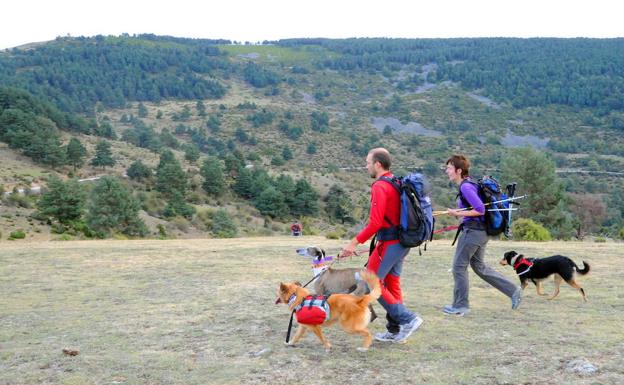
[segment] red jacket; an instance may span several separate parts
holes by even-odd
[[[378,231],[382,228],[387,228],[399,225],[400,215],[400,199],[398,191],[389,183],[378,179],[373,184],[371,188],[371,205],[368,225],[356,236],[359,243],[364,243],[374,235]],[[390,171],[382,175],[392,178],[394,176]]]

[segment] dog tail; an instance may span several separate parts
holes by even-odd
[[[381,288],[380,284],[379,279],[376,274],[368,270],[364,270],[360,273],[362,278],[367,284],[370,290],[370,292],[362,297],[361,301],[363,300],[369,303],[378,298],[381,294]]]
[[[579,269],[579,268],[575,263],[575,266],[576,272],[582,275],[584,275],[590,272],[590,265],[584,261],[583,262],[584,269]]]

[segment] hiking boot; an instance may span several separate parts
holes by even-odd
[[[442,310],[446,314],[450,315],[463,316],[469,313],[470,309],[466,307],[462,307],[456,308],[450,305],[445,305]]]
[[[414,316],[416,317],[411,321],[409,323],[400,325],[400,329],[398,333],[397,333],[395,337],[394,342],[398,343],[402,343],[406,341],[409,336],[420,327],[424,320],[418,316]]]
[[[376,341],[389,342],[394,342],[396,337],[398,333],[394,333],[387,331],[386,332],[382,332],[376,333],[374,337]]]
[[[516,310],[519,306],[522,299],[522,291],[521,287],[518,287],[513,294],[511,298],[512,306],[512,310]]]

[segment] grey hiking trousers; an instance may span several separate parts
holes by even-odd
[[[484,229],[482,230],[464,227],[459,237],[457,246],[453,260],[452,270],[454,279],[453,307],[458,308],[469,308],[469,277],[467,269],[469,264],[477,275],[491,285],[506,295],[511,298],[517,287],[510,281],[501,274],[485,264],[484,259],[486,245],[488,241],[488,237]]]

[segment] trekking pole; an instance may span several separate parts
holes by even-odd
[[[519,199],[523,199],[529,196],[527,195],[521,195],[523,196],[509,198],[502,200],[486,203],[485,202],[484,206],[488,206],[493,204],[507,202],[509,201],[512,202]],[[440,210],[438,211],[434,211],[432,215],[436,216],[448,214],[448,210]],[[473,209],[473,207],[468,207],[466,208],[460,209],[457,211],[468,211]],[[487,211],[506,211],[511,209],[490,209]],[[518,209],[513,209],[514,211]]]
[[[515,210],[510,210],[508,216],[508,220],[507,225],[505,229],[504,235],[508,238],[511,238],[512,234],[511,228],[512,224],[512,211],[514,211]],[[506,186],[507,194],[511,199],[515,196],[515,192],[517,183],[513,182],[514,183],[511,183]],[[510,201],[509,206],[511,208],[513,208],[514,201]]]

